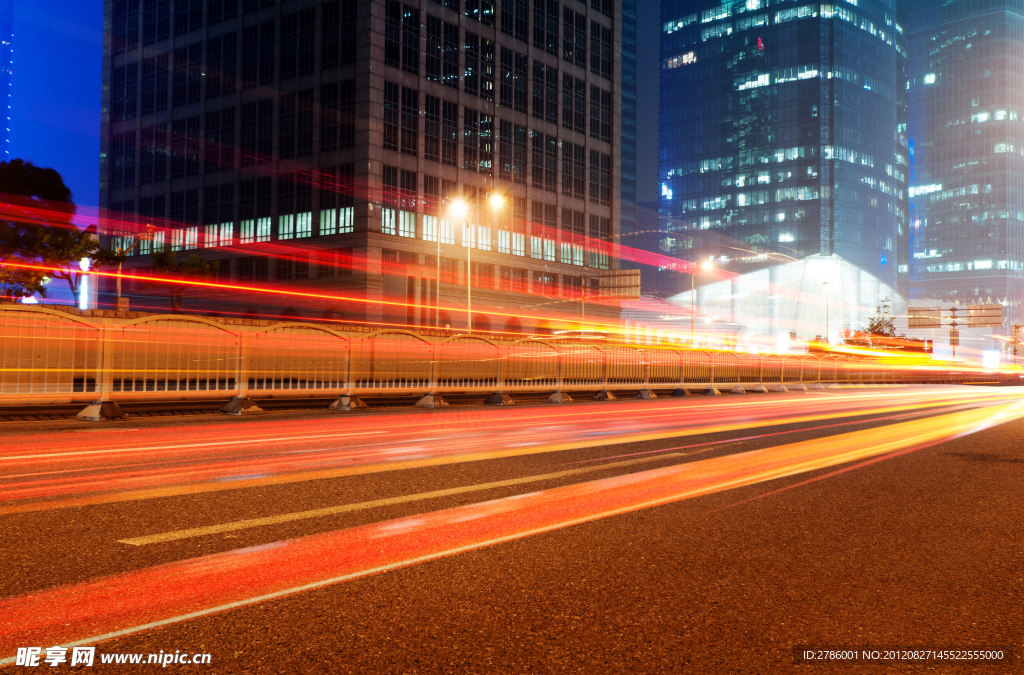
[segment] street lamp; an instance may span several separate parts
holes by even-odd
[[[694,325],[695,303],[695,279],[699,269],[708,269],[712,268],[714,264],[713,260],[713,256],[709,256],[709,259],[691,272],[691,306],[690,347],[693,348],[694,344]]]
[[[460,218],[463,223],[463,231],[464,235],[469,232],[469,238],[464,241],[467,251],[467,270],[466,274],[467,296],[467,332],[472,332],[471,286],[472,280],[471,251],[475,238],[473,232],[469,230],[468,206],[464,199],[457,198],[449,205],[449,213],[455,218]],[[504,199],[502,195],[495,193],[488,200],[492,210],[496,212],[500,210],[504,204]],[[440,266],[440,231],[438,237],[438,281]]]

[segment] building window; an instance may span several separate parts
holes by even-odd
[[[210,0],[208,3],[207,16],[207,23],[212,26],[223,21],[229,20],[237,17],[238,13],[238,5],[237,0]]]
[[[527,112],[527,58],[523,55],[506,48],[502,48],[501,55],[501,74],[499,104],[506,107],[513,108],[520,112]]]
[[[533,69],[533,117],[547,121],[553,124],[557,124],[558,92],[558,70],[535,61]]]
[[[355,80],[346,80],[341,82],[324,85],[321,90],[321,153],[354,146],[355,108]]]
[[[444,85],[457,90],[459,86],[459,27],[455,25],[444,23],[443,26],[444,30],[442,76],[442,81]]]
[[[562,194],[568,196],[584,199],[586,182],[585,169],[585,150],[584,146],[562,141]]]
[[[611,93],[592,85],[590,89],[590,137],[608,142],[610,137]]]
[[[308,259],[302,258],[278,258],[276,262],[276,276],[277,280],[307,279],[309,275],[309,263]]]
[[[502,290],[522,293],[528,291],[528,270],[516,268],[501,266],[499,272],[499,289]]]
[[[205,188],[204,199],[204,235],[203,246],[209,248],[233,245],[233,184],[225,184],[220,186],[210,186]]]
[[[591,8],[602,13],[603,14],[608,17],[612,17],[613,4],[613,0],[591,0]]]
[[[170,38],[170,0],[144,0],[143,7],[143,44],[148,45]]]
[[[464,168],[482,173],[488,176],[492,175],[493,151],[493,117],[466,108],[464,118]]]
[[[501,0],[501,31],[506,34],[524,42],[528,42],[528,0]]]
[[[532,145],[532,186],[552,192],[557,192],[557,141],[555,137],[534,131],[531,135]]]
[[[275,30],[275,22],[271,20],[257,25],[244,28],[243,33],[242,64],[242,73],[243,87],[248,88],[273,84],[274,80]]]
[[[591,72],[607,79],[611,79],[611,30],[592,20],[591,25]]]
[[[167,177],[167,128],[166,123],[149,127],[141,128],[141,144],[140,185],[146,185],[164,181]]]
[[[312,89],[292,94],[286,94],[281,97],[279,154],[282,159],[289,159],[312,154],[313,100]]]
[[[397,235],[397,214],[399,198],[398,186],[399,176],[399,170],[395,167],[384,165],[383,170],[382,215],[382,234]]]
[[[312,180],[309,174],[302,173],[283,177],[279,179],[278,222],[278,239],[308,238],[312,235]]]
[[[158,195],[150,197],[145,197],[140,200],[139,214],[144,217],[160,219],[165,218],[165,210],[166,202],[165,195]]]
[[[533,0],[534,6],[533,46],[557,56],[558,52],[558,33],[559,7],[558,0]]]
[[[207,40],[207,66],[205,76],[208,100],[222,95],[234,93],[235,87],[237,52],[237,34],[233,32]]]
[[[442,82],[442,65],[444,21],[428,14],[427,19],[425,64],[425,76],[428,81]]]
[[[419,10],[408,6],[394,0],[387,0],[385,11],[385,61],[387,65],[415,74],[419,74]]]
[[[267,281],[269,274],[269,270],[268,259],[264,257],[244,257],[238,259],[238,274],[240,282],[256,282]]]
[[[134,63],[113,69],[111,88],[111,121],[118,121],[132,119],[136,116],[137,88],[137,81],[138,63]]]
[[[384,89],[384,115],[383,120],[384,130],[383,145],[384,149],[398,151],[400,112],[400,96],[401,88],[397,84],[386,81]]]
[[[171,175],[172,179],[198,175],[199,163],[200,131],[200,117],[196,116],[175,120],[172,125],[172,150]]]
[[[441,118],[440,113],[441,99],[426,94],[425,99],[424,113],[425,131],[424,158],[429,161],[440,162],[441,129]]]
[[[240,136],[241,158],[241,166],[247,166],[269,160],[272,154],[273,134],[273,99],[267,99],[242,105],[241,111]]]
[[[229,170],[234,168],[235,127],[235,108],[228,108],[206,114],[206,137],[204,162],[206,174],[222,170]]]
[[[464,11],[465,16],[478,21],[487,27],[494,28],[494,7],[493,0],[465,0]]]
[[[199,102],[201,98],[201,65],[202,43],[197,43],[186,47],[175,49],[174,54],[173,105],[178,106]]]
[[[318,277],[326,277],[347,276],[352,274],[353,270],[353,249],[349,248],[342,248],[335,251],[323,252],[318,255]]]
[[[563,59],[583,69],[587,68],[586,49],[586,18],[582,13],[578,13],[567,7],[563,7]]]
[[[465,91],[470,94],[477,95],[486,100],[494,101],[494,72],[495,46],[492,41],[479,37],[467,31],[465,35]]]
[[[479,79],[480,41],[479,36],[467,31],[465,34],[465,45],[464,49],[465,55],[464,86],[464,91],[468,94],[475,96],[479,95]]]
[[[590,201],[604,205],[610,204],[611,156],[595,150],[590,150]]]
[[[324,70],[355,62],[356,33],[356,0],[336,0],[323,4],[321,68]]]
[[[561,242],[561,263],[584,266],[584,251],[583,247],[584,237],[584,213],[565,208],[562,208]]]
[[[442,101],[442,130],[441,161],[443,165],[453,166],[457,165],[458,108],[457,103],[446,101]]]
[[[269,241],[271,237],[271,194],[272,184],[270,176],[257,179],[240,182],[240,244],[248,243]]]
[[[494,101],[495,58],[496,52],[494,42],[482,37],[481,42],[480,71],[480,97],[485,100],[490,101]]]
[[[586,86],[585,81],[579,78],[575,78],[563,72],[563,113],[562,126],[567,129],[573,130],[581,134],[586,133],[585,127],[586,121]]]
[[[288,79],[313,73],[313,60],[315,33],[315,7],[284,16],[281,21],[281,55],[280,76],[281,80]]]
[[[202,0],[175,0],[175,36],[183,35],[202,28],[203,10],[203,4]]]
[[[512,221],[511,254],[519,256],[525,256],[527,221],[527,201],[526,197],[512,197],[511,201],[512,211]]]
[[[548,261],[556,261],[556,239],[557,235],[556,214],[556,206],[535,201],[532,205],[532,217],[530,225],[531,239],[530,254],[532,258]]]
[[[110,147],[109,172],[110,189],[118,189],[135,186],[135,152],[136,148],[135,137],[135,131],[111,136]]]
[[[354,231],[354,220],[353,165],[349,164],[320,171],[320,184],[319,188],[320,200],[320,227],[319,232],[321,236],[350,233]]]
[[[590,215],[588,257],[590,267],[605,270],[609,269],[609,254],[611,238],[610,219],[595,215]]]
[[[141,112],[144,115],[159,111],[166,110],[168,105],[168,95],[169,75],[168,71],[169,55],[164,54],[152,58],[143,60],[142,65],[143,70]],[[112,91],[112,100],[115,95]]]
[[[198,189],[192,189],[179,192],[172,192],[170,196],[170,204],[169,217],[175,224],[179,224],[183,223],[187,224],[198,223]]]
[[[525,184],[526,170],[526,128],[506,121],[501,121],[500,125],[499,164],[499,177],[513,182]]]
[[[418,156],[418,90],[402,87],[401,122],[401,146],[400,151],[404,154]]]

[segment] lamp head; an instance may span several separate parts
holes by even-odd
[[[468,209],[466,202],[461,198],[455,198],[449,205],[449,211],[451,215],[458,217],[466,216],[465,215]]]
[[[496,211],[501,209],[504,204],[504,198],[500,193],[495,193],[490,196],[489,201],[491,208]]]

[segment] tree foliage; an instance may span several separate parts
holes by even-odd
[[[876,308],[876,313],[869,318],[868,333],[874,336],[880,336],[892,338],[896,337],[896,333],[893,318],[891,315],[891,298],[885,297],[880,300],[880,304]]]
[[[19,159],[0,163],[0,289],[6,299],[14,300],[37,293],[45,295],[44,276],[65,279],[77,299],[84,273],[79,262],[84,258],[90,258],[90,269],[116,264],[120,258],[114,253],[102,248],[93,228],[82,231],[72,224],[75,208],[70,190],[56,170],[37,166]],[[25,268],[18,265],[38,265],[52,270]]]
[[[154,270],[161,275],[183,280],[202,280],[209,279],[213,273],[213,267],[210,261],[204,260],[193,254],[183,261],[178,262],[176,252],[170,251],[159,251],[153,254],[153,262]],[[160,283],[159,287],[170,288],[171,309],[175,313],[179,313],[184,293],[193,285],[185,283],[171,283]]]

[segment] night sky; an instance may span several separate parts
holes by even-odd
[[[98,203],[99,149],[103,0],[16,0],[14,12],[13,63],[10,159],[22,158],[41,166],[51,167],[60,172],[72,192],[81,216],[89,216]]]
[[[18,0],[15,5],[14,30],[14,63],[11,132],[11,159],[20,158],[58,170],[72,191],[81,216],[88,220],[98,202],[99,147],[103,0]],[[657,201],[658,88],[660,3],[652,0],[639,0],[638,161],[638,201]]]

